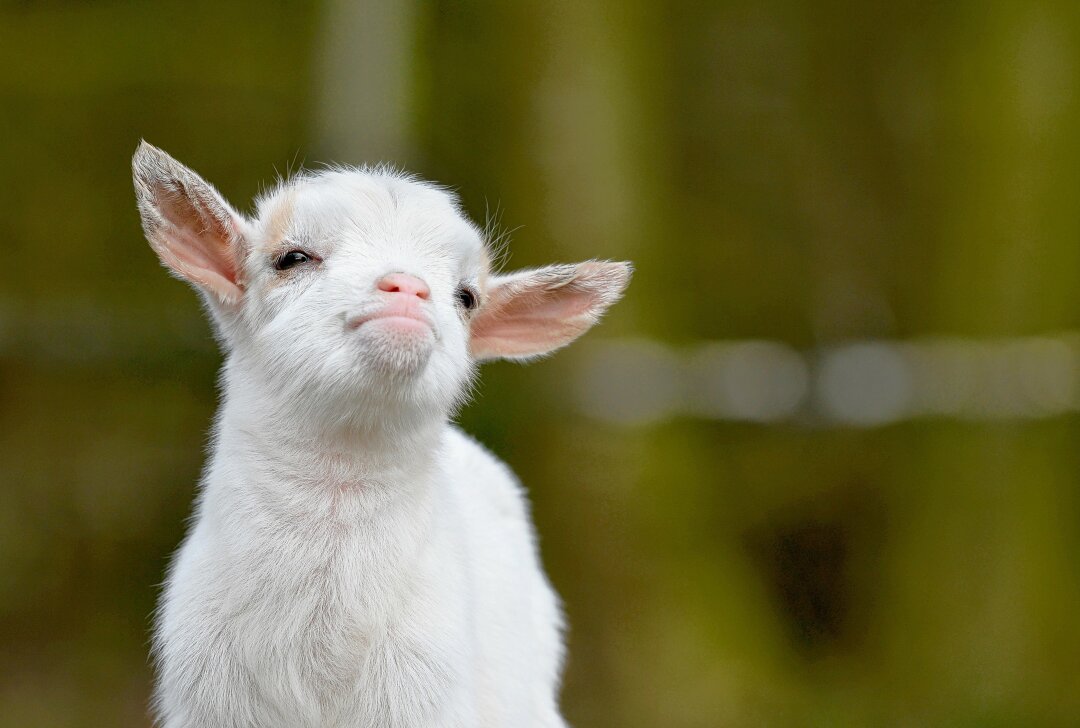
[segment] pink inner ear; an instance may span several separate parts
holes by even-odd
[[[555,286],[545,285],[541,282],[515,290],[499,291],[493,292],[489,305],[498,310],[501,319],[527,319],[534,322],[561,320],[578,316],[586,313],[595,306],[597,299],[596,292],[575,280]]]
[[[545,318],[525,318],[500,322],[496,325],[482,326],[479,331],[474,330],[470,343],[472,354],[478,358],[505,357],[511,358],[535,356],[543,354],[565,345],[585,332],[592,324],[590,320],[562,321]]]
[[[603,261],[589,261],[576,265],[559,265],[497,277],[489,291],[489,299],[480,309],[471,325],[470,351],[475,358],[525,358],[545,354],[569,343],[589,329],[609,306],[617,300],[628,283],[631,270],[629,264]]]
[[[518,358],[543,354],[569,343],[590,328],[604,307],[596,290],[586,282],[573,277],[567,282],[560,281],[552,282],[546,275],[534,281],[511,282],[495,290],[472,324],[470,347],[474,356],[481,358],[501,357]]]
[[[231,248],[232,235],[226,223],[207,210],[200,210],[196,205],[200,202],[182,194],[174,194],[163,200],[159,199],[158,209],[165,222],[154,234],[152,241],[156,250],[163,261],[180,275],[212,292],[222,301],[229,302],[237,300],[242,293]]]

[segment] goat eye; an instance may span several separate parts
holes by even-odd
[[[274,266],[276,270],[281,271],[287,270],[297,265],[309,262],[313,260],[312,256],[300,250],[291,250],[280,256],[275,262]]]
[[[466,286],[461,286],[456,293],[457,302],[466,310],[470,311],[476,308],[478,304],[478,299],[476,293],[470,288]]]

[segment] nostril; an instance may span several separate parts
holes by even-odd
[[[418,277],[403,273],[390,273],[381,278],[377,283],[377,290],[394,293],[403,293],[409,295],[413,295],[425,300],[430,297],[430,290],[426,283]]]

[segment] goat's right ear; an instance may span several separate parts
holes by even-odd
[[[143,141],[135,152],[132,163],[135,189],[145,235],[162,262],[176,275],[192,283],[222,305],[229,306],[238,303],[244,291],[241,273],[242,252],[247,243],[245,239],[246,220],[229,205],[215,189],[195,172],[178,162],[163,151]]]

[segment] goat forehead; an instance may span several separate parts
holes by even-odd
[[[291,238],[340,242],[347,240],[392,241],[401,244],[416,242],[426,246],[443,245],[469,255],[480,253],[483,246],[481,237],[474,225],[462,216],[453,197],[445,191],[428,184],[389,174],[349,170],[329,172],[293,181],[259,202],[259,217],[264,230],[263,241],[268,248],[278,247],[283,239]]]

